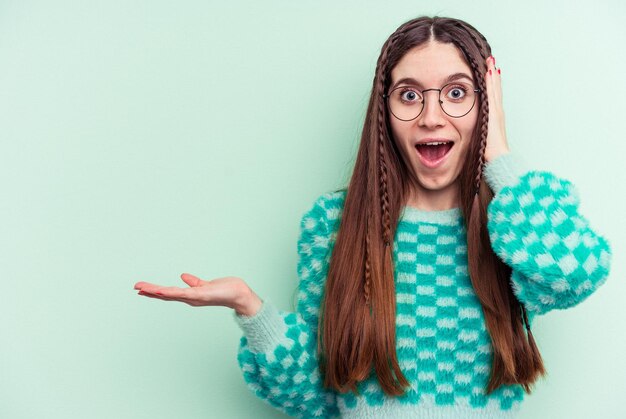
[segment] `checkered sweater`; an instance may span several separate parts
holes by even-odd
[[[268,300],[264,300],[260,311],[252,317],[233,315],[244,333],[239,345],[238,362],[248,387],[259,397],[289,415],[298,417],[453,418],[514,417],[525,394],[520,385],[504,385],[488,396],[485,391],[491,367],[492,346],[481,306],[470,282],[467,265],[466,232],[460,208],[441,211],[423,211],[413,207],[404,207],[398,222],[393,249],[397,309],[396,328],[396,347],[401,369],[411,386],[405,395],[391,398],[383,393],[373,372],[358,386],[360,395],[344,394],[323,388],[316,355],[316,331],[329,261],[340,219],[346,191],[322,194],[302,219],[298,250],[299,293],[296,312],[281,312]],[[573,184],[548,172],[519,170],[514,156],[506,154],[485,165],[485,178],[496,194],[488,207],[488,229],[493,249],[502,260],[513,268],[511,279],[514,293],[527,309],[530,319],[554,309],[564,309],[582,302],[607,279],[612,254],[606,239],[595,233],[578,210],[578,198]]]

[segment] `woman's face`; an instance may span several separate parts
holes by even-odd
[[[473,131],[476,123],[480,105],[478,96],[471,111],[462,117],[454,118],[445,113],[438,102],[439,92],[432,90],[424,93],[424,107],[418,117],[409,121],[401,121],[389,112],[389,117],[393,136],[405,162],[409,168],[415,187],[411,198],[412,204],[424,207],[446,207],[457,206],[458,186],[457,179],[464,162]],[[461,52],[452,44],[431,42],[409,50],[392,70],[390,91],[399,86],[413,86],[417,92],[427,89],[439,89],[449,82],[446,78],[456,73],[463,73],[468,77],[456,79],[475,87],[470,67],[461,56]],[[421,145],[426,142],[452,142],[444,145]],[[404,93],[403,99],[414,99],[415,95]],[[460,91],[453,91],[451,95],[459,95]],[[397,91],[408,91],[403,88]]]

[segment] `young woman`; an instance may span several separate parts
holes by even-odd
[[[499,69],[486,39],[472,26],[458,19],[421,17],[401,25],[383,45],[378,62],[354,172],[347,188],[321,195],[301,220],[298,271],[300,277],[297,313],[281,312],[270,301],[259,298],[241,278],[229,277],[205,281],[187,273],[180,276],[189,288],[165,287],[143,282],[134,285],[141,295],[198,306],[217,305],[231,307],[244,333],[240,343],[238,360],[245,379],[255,394],[289,415],[304,417],[513,417],[525,394],[545,370],[530,328],[534,315],[577,305],[597,289],[608,277],[611,254],[607,240],[594,232],[579,211],[576,190],[571,183],[548,172],[526,170],[507,145]]]

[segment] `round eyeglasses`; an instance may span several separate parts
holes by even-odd
[[[430,91],[439,91],[438,101],[443,111],[448,115],[455,118],[459,118],[469,113],[475,104],[477,93],[481,91],[480,89],[475,89],[472,84],[457,81],[445,85],[440,89],[427,89],[421,91],[414,86],[400,86],[393,89],[390,93],[383,96],[387,101],[390,112],[398,119],[402,121],[410,121],[416,119],[421,113],[424,107],[425,97],[424,93]]]

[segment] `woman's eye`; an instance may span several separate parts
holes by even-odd
[[[453,87],[449,90],[448,95],[449,99],[454,99],[456,100],[461,99],[466,95],[466,91],[464,88],[460,87]]]
[[[415,91],[410,90],[404,91],[401,96],[401,98],[405,101],[406,101],[412,102],[418,100],[419,96],[418,95]]]

